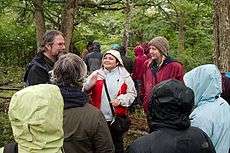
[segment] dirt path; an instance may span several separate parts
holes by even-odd
[[[131,126],[129,130],[125,135],[124,144],[125,142],[125,148],[126,148],[128,144],[132,143],[135,139],[146,134],[147,134],[148,129],[147,122],[143,109],[144,108],[139,107],[138,109],[137,107],[134,113],[130,113],[130,116],[129,114],[131,121]]]

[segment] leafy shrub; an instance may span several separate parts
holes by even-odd
[[[0,40],[1,38],[0,45],[0,51],[1,49],[0,56],[0,65],[13,66],[11,65],[24,66],[29,62],[36,51],[36,45],[35,28],[32,26],[23,26],[17,25],[17,22],[12,19],[5,16],[0,18],[2,21],[0,24]]]
[[[13,138],[11,126],[8,118],[8,115],[5,113],[0,112],[0,134],[1,132],[0,139],[0,147],[1,147],[8,143],[13,141]]]

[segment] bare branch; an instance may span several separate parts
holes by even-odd
[[[23,88],[15,87],[0,87],[0,90],[7,90],[14,91],[18,91]]]

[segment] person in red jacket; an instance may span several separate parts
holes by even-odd
[[[225,99],[228,103],[229,105],[230,103],[230,72],[224,72],[226,73],[221,73],[222,79],[222,90],[223,90],[221,94],[221,97]]]
[[[160,36],[154,38],[148,43],[149,47],[149,54],[151,58],[148,59],[144,64],[144,71],[143,80],[144,106],[144,110],[148,115],[148,106],[150,94],[152,89],[156,84],[161,82],[162,81],[170,79],[183,80],[184,70],[183,65],[179,62],[175,60],[172,59],[169,55],[169,44],[168,40],[164,37]]]
[[[143,103],[141,90],[142,84],[143,84],[142,79],[144,72],[144,63],[147,59],[147,57],[144,53],[144,48],[141,46],[139,45],[134,48],[135,55],[135,59],[133,69],[132,77],[135,83],[135,84],[137,91],[137,98],[136,98],[134,103],[137,104],[142,105]]]

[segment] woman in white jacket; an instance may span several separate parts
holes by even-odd
[[[84,85],[83,90],[89,92],[91,95],[91,104],[95,106],[100,109],[105,117],[109,126],[113,119],[113,115],[109,103],[111,103],[114,109],[114,113],[119,116],[127,116],[128,111],[127,107],[129,107],[133,102],[137,94],[135,88],[134,83],[130,75],[124,67],[121,57],[119,52],[114,50],[108,50],[104,55],[102,61],[102,68],[93,72],[86,80]],[[123,144],[123,133],[115,133],[110,127],[110,130],[113,140],[115,147],[115,153],[124,153]],[[105,89],[104,80],[107,86],[109,96],[111,99],[111,101],[108,100]]]

